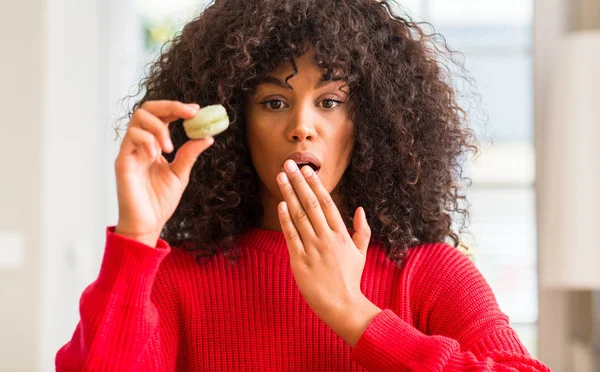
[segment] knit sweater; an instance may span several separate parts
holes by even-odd
[[[348,345],[311,311],[299,291],[290,268],[289,254],[283,233],[255,228],[240,237],[241,255],[234,264],[222,253],[197,263],[195,256],[181,249],[172,249],[164,240],[159,240],[156,247],[150,247],[116,234],[111,226],[107,231],[105,251],[98,278],[82,294],[80,304],[81,319],[71,340],[57,352],[56,371],[400,371],[550,371],[531,357],[509,325],[508,317],[502,313],[490,288],[478,270],[463,253],[446,244],[428,244],[411,248],[400,268],[387,258],[382,244],[372,243],[368,250],[361,285],[364,295],[382,310],[372,321],[353,348]]]

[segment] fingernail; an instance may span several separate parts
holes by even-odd
[[[189,114],[193,115],[197,114],[198,110],[199,110],[199,106],[194,104],[189,104],[185,105],[186,110]]]
[[[195,103],[188,103],[190,104],[186,104],[190,107],[195,108],[193,109],[198,110],[200,109],[200,105],[199,105]]]
[[[297,167],[295,163],[292,161],[290,160],[285,163],[285,168],[289,171],[291,172],[295,170]]]
[[[288,183],[288,179],[286,174],[285,173],[281,173],[279,177],[279,181],[284,184]]]
[[[169,152],[173,151],[174,150],[174,146],[171,140],[169,139],[167,139],[166,143],[166,147]]]
[[[313,172],[312,168],[309,166],[305,166],[302,168],[302,172],[305,177],[309,177],[312,176]]]
[[[280,210],[285,213],[287,211],[287,207],[285,202],[282,202],[280,205]]]

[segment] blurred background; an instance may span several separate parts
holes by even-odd
[[[531,353],[556,371],[598,371],[599,328],[600,254],[594,233],[599,228],[600,155],[593,142],[599,138],[600,73],[596,67],[600,58],[600,0],[399,0],[395,7],[417,20],[431,23],[453,50],[460,51],[481,100],[471,113],[472,125],[482,140],[482,156],[468,161],[466,175],[474,181],[468,192],[471,209],[470,235],[464,235],[464,242],[471,250],[474,261],[491,285],[503,310]],[[137,93],[137,84],[165,42],[209,3],[203,0],[35,0],[24,2],[5,0],[0,4],[0,37],[3,47],[0,63],[0,104],[3,114],[0,143],[0,371],[51,371],[56,350],[69,340],[78,320],[78,301],[83,289],[96,278],[103,251],[105,226],[116,224],[117,212],[113,164],[118,148],[113,127],[132,102],[122,101],[124,96]]]

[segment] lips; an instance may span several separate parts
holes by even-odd
[[[309,152],[295,152],[285,157],[284,164],[288,160],[293,160],[297,164],[300,169],[306,165],[310,166],[317,174],[321,167],[321,161],[313,153]],[[282,165],[282,171],[283,169],[283,164]]]

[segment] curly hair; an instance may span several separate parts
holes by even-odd
[[[352,226],[353,212],[359,205],[364,208],[372,233],[372,239],[382,242],[390,259],[400,264],[408,249],[421,243],[442,242],[458,246],[460,233],[467,227],[468,213],[461,183],[464,179],[462,163],[466,154],[478,152],[474,132],[466,124],[467,113],[457,104],[457,93],[452,85],[453,75],[441,57],[456,63],[443,37],[436,33],[428,34],[408,16],[398,15],[388,1],[366,0],[326,1],[320,0],[217,0],[181,29],[162,51],[138,87],[145,94],[133,107],[133,111],[148,100],[167,99],[198,103],[202,106],[219,103],[225,106],[230,117],[230,126],[196,162],[189,183],[175,212],[163,229],[161,237],[173,245],[196,253],[198,258],[211,256],[220,251],[232,258],[240,254],[237,237],[255,225],[263,212],[258,193],[260,181],[251,161],[245,133],[244,103],[255,91],[262,77],[283,63],[290,63],[313,47],[315,51],[315,62],[332,79],[343,79],[350,88],[353,109],[351,113],[355,126],[355,143],[348,166],[337,188],[346,205],[339,208],[347,227]],[[187,139],[181,125],[170,125],[170,131],[176,151]],[[174,153],[164,154],[168,161],[173,161]]]

